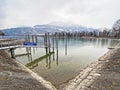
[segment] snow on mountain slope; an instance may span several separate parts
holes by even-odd
[[[97,30],[93,28],[89,28],[79,25],[74,25],[70,24],[72,25],[66,24],[68,25],[64,24],[57,24],[56,22],[56,25],[51,24],[37,25],[36,25],[32,27],[21,27],[6,29],[2,30],[3,33],[5,33],[5,35],[15,35],[30,34],[42,34],[48,32],[52,33],[57,32],[64,32],[62,31],[69,32],[79,32],[84,31],[91,32]]]

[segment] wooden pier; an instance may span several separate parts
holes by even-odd
[[[55,40],[50,40],[50,38],[51,38],[49,33],[45,33],[45,34],[31,35],[28,34],[28,35],[20,35],[20,37],[18,35],[18,38],[20,38],[22,36],[22,39],[17,39],[16,38],[14,39],[15,38],[9,39],[9,36],[8,39],[6,37],[1,39],[0,40],[0,50],[10,50],[11,56],[13,58],[15,58],[15,54],[14,50],[17,48],[45,48],[47,53],[49,52],[50,54],[52,47],[53,49],[54,52],[54,45],[52,46],[51,44],[53,43],[51,41],[55,42],[53,41]],[[38,37],[42,37],[44,39],[43,46],[40,41],[38,41]],[[28,42],[29,44],[29,45],[25,44],[27,45],[24,45],[24,42]],[[31,44],[31,46],[30,43],[37,43],[34,45]]]

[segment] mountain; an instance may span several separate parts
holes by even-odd
[[[42,34],[48,32],[52,33],[59,32],[64,32],[62,31],[69,32],[80,32],[84,31],[91,32],[97,30],[93,28],[89,28],[82,26],[78,25],[74,25],[60,24],[45,24],[43,25],[36,25],[32,27],[19,27],[7,29],[3,29],[2,32],[6,35],[16,35],[31,34]]]
[[[30,34],[37,34],[37,32],[31,27],[15,27],[17,28],[4,29],[2,31],[4,34],[10,36],[8,35],[13,35],[11,36],[16,35]]]

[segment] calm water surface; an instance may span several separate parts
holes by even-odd
[[[47,80],[51,82],[55,85],[60,85],[60,84],[65,82],[71,79],[90,63],[97,60],[97,59],[108,51],[108,47],[113,45],[117,42],[115,40],[105,39],[100,39],[102,38],[97,39],[93,38],[78,38],[76,39],[59,39],[55,40],[54,45],[55,46],[54,51],[55,53],[49,57],[47,57],[43,59],[38,60],[38,58],[46,54],[46,49],[44,48],[31,48],[31,55],[26,55],[17,57],[17,59],[25,65],[37,59],[38,62],[37,63],[33,63],[29,68],[33,71]],[[27,52],[26,48],[22,48],[20,49],[16,49],[15,52],[17,55],[20,54],[25,53]],[[54,48],[51,48],[51,52],[53,49]],[[42,43],[41,40],[40,43]],[[57,45],[59,46],[56,46]]]

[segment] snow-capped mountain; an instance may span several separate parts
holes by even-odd
[[[30,34],[37,34],[37,32],[31,27],[17,27],[15,28],[3,29],[2,32],[6,35],[11,35],[9,36],[13,35],[11,36],[17,35]]]
[[[93,28],[88,28],[80,25],[76,25],[70,24],[72,25],[68,24],[61,24],[55,23],[57,24],[48,24],[40,25],[36,25],[32,27],[19,27],[7,29],[2,30],[3,33],[5,33],[5,35],[16,35],[31,34],[42,34],[48,32],[52,33],[57,32],[64,32],[62,31],[67,32],[80,32],[84,31],[91,32],[97,30]]]

